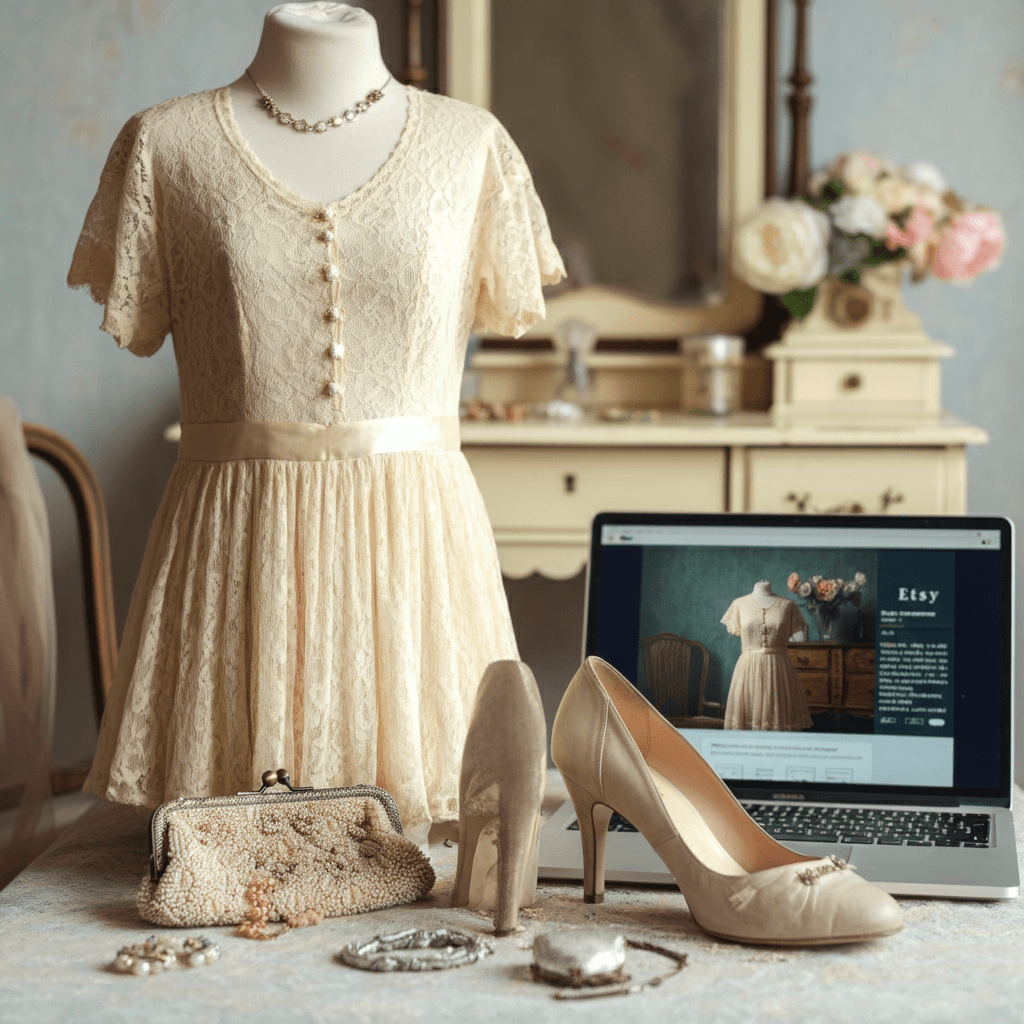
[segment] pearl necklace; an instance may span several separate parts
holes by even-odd
[[[383,91],[392,79],[391,74],[380,88],[372,89],[364,98],[352,107],[335,116],[312,123],[280,110],[276,103],[256,81],[247,68],[246,73],[262,96],[262,104],[277,121],[283,125],[290,126],[301,132],[324,132],[330,127],[337,127],[355,120],[357,116],[369,110],[370,106],[383,99]]]

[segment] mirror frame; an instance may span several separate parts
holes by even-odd
[[[734,226],[759,206],[765,196],[766,70],[769,16],[767,0],[725,0],[723,91],[720,124],[721,181],[720,200],[720,248],[722,255],[722,286],[717,295],[704,305],[673,305],[611,287],[594,285],[559,294],[547,300],[547,316],[528,331],[526,338],[550,338],[554,326],[572,316],[593,325],[602,339],[644,340],[671,339],[706,331],[742,334],[760,319],[764,297],[731,274],[729,255]],[[491,80],[491,0],[438,0],[439,25],[445,56],[445,92],[452,97],[489,109]]]

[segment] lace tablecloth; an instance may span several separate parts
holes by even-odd
[[[201,930],[220,942],[224,955],[216,964],[143,979],[114,973],[108,968],[119,946],[172,931],[150,927],[136,915],[134,897],[147,863],[147,819],[127,808],[99,803],[54,847],[0,893],[0,933],[4,952],[0,974],[0,1023],[209,1024],[239,1020],[259,1024],[422,1020],[442,1024],[464,1021],[618,1021],[621,1017],[709,1022],[792,1021],[803,1022],[1024,1021],[1024,901],[902,900],[906,929],[889,939],[862,945],[812,949],[776,949],[735,945],[705,936],[693,923],[677,890],[612,886],[603,906],[583,905],[579,885],[540,883],[537,906],[521,913],[522,933],[494,942],[496,954],[470,967],[427,974],[368,974],[342,966],[335,956],[347,942],[410,927],[451,927],[483,935],[490,930],[489,915],[447,907],[457,849],[442,842],[457,830],[435,826],[430,853],[439,879],[433,892],[420,903],[359,916],[333,919],[265,943],[236,937],[232,928]],[[662,985],[638,995],[568,1004],[552,1000],[552,988],[533,982],[529,969],[533,936],[562,924],[601,925],[687,953],[688,967]],[[665,970],[665,960],[630,952],[635,979]],[[565,795],[553,772],[546,809],[551,811]],[[1024,830],[1018,817],[1017,850],[1024,848]]]

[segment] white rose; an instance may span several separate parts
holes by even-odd
[[[828,243],[831,227],[828,216],[799,200],[788,200],[775,197],[769,199],[739,227],[734,238],[732,260],[736,275],[761,292],[782,294],[794,289],[806,289],[817,285],[828,270]]]
[[[916,184],[927,186],[940,194],[946,191],[948,186],[942,174],[935,166],[925,162],[915,162],[905,166],[902,170],[903,175],[910,181]]]
[[[888,213],[878,200],[868,195],[845,195],[828,208],[833,221],[839,229],[849,234],[865,234],[878,239],[884,239],[889,220]]]
[[[909,182],[898,176],[887,176],[877,182],[874,192],[876,198],[887,211],[894,213],[900,212],[915,204],[918,189]]]
[[[833,165],[849,191],[858,194],[869,193],[882,170],[888,170],[891,165],[878,155],[864,151],[854,151],[839,157]]]

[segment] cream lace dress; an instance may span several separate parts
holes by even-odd
[[[793,600],[778,596],[764,609],[748,594],[734,600],[721,620],[728,632],[741,638],[741,653],[734,668],[726,703],[724,728],[729,729],[796,731],[808,728],[813,724],[801,686],[787,652],[788,640],[792,635],[807,628],[803,615]]]
[[[517,336],[543,315],[542,286],[565,275],[523,158],[493,115],[463,103],[410,89],[407,125],[383,168],[359,190],[326,206],[304,197],[268,173],[239,133],[226,88],[168,101],[131,118],[112,147],[67,277],[106,306],[102,328],[136,355],[152,355],[171,332],[180,380],[182,440],[136,584],[88,789],[115,801],[151,807],[179,795],[223,794],[253,788],[264,769],[285,766],[299,784],[322,786],[374,781],[392,792],[407,827],[457,817],[459,760],[477,686],[490,661],[518,656],[491,531],[478,489],[458,445],[458,403],[466,341],[474,325]]]

